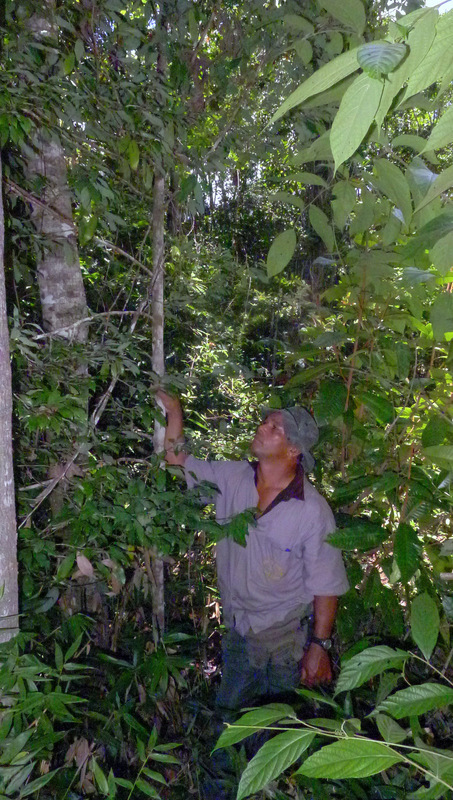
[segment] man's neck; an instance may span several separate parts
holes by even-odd
[[[296,473],[297,463],[292,460],[288,461],[286,460],[270,458],[259,459],[257,471],[257,484],[264,487],[283,489],[294,479]]]

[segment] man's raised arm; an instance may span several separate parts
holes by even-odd
[[[167,420],[164,445],[166,462],[171,465],[184,466],[187,456],[181,449],[178,453],[178,447],[181,447],[183,443],[183,419],[182,410],[179,398],[170,395],[160,389],[156,393],[156,397],[162,402],[167,416]]]

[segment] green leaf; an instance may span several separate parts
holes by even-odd
[[[64,60],[63,64],[64,74],[68,75],[74,70],[75,66],[75,53],[71,52]]]
[[[412,204],[410,191],[408,182],[399,168],[393,163],[387,159],[377,159],[374,163],[376,174],[378,179],[377,184],[384,194],[391,199],[394,204],[399,208],[403,215],[406,225],[409,225],[412,214]]]
[[[309,211],[309,220],[311,225],[326,246],[329,253],[332,253],[335,248],[335,238],[332,227],[325,213],[318,207],[314,205],[311,205]]]
[[[134,140],[130,140],[128,147],[128,156],[129,162],[131,169],[136,170],[138,167],[140,155],[139,150],[138,143]]]
[[[358,62],[364,71],[374,78],[378,78],[393,71],[406,55],[408,53],[408,49],[405,44],[400,44],[383,41],[375,41],[362,45],[359,49],[357,55]]]
[[[416,234],[401,251],[404,261],[411,260],[417,257],[427,249],[430,250],[438,240],[453,230],[453,214],[443,213],[431,220],[420,228]]]
[[[332,161],[332,155],[330,145],[330,131],[326,131],[325,133],[315,139],[310,146],[296,153],[290,160],[290,164],[296,166],[305,163],[315,161]]]
[[[421,152],[437,149],[450,145],[453,140],[453,106],[450,105],[444,112],[433,128],[427,141],[424,142],[425,146]]]
[[[336,170],[346,160],[353,155],[364,139],[373,121],[379,105],[383,86],[381,82],[362,73],[354,81],[344,94],[338,111],[334,119],[330,134],[330,142]]]
[[[428,593],[425,592],[416,596],[411,605],[411,621],[410,619],[412,637],[422,652],[426,660],[429,660],[436,644],[440,628],[440,619],[438,609],[436,603]]]
[[[293,42],[293,47],[296,52],[297,56],[301,59],[302,63],[306,66],[311,62],[313,55],[313,49],[311,44],[306,38],[302,38]]]
[[[51,771],[37,778],[29,783],[23,788],[21,789],[20,796],[21,800],[25,797],[32,795],[36,797],[39,790],[53,779],[60,770],[61,768]]]
[[[404,100],[417,93],[422,91],[451,73],[452,65],[453,41],[453,12],[450,11],[439,16],[436,26],[436,35],[428,51],[424,57],[412,71],[403,99]]]
[[[153,798],[157,798],[157,800],[160,800],[160,796],[154,787],[141,778],[137,778],[135,784],[137,788],[147,796]]]
[[[333,60],[324,65],[316,71],[294,91],[288,97],[275,113],[271,119],[269,124],[274,123],[290,110],[314,95],[318,94],[330,88],[347,76],[358,69],[357,54],[358,47],[342,54]]]
[[[410,654],[400,649],[394,649],[384,645],[375,647],[366,649],[349,659],[342,668],[335,689],[335,696],[341,692],[353,689],[361,685],[377,675],[389,669],[401,669]]]
[[[33,731],[29,730],[21,733],[14,737],[11,741],[5,740],[1,743],[4,749],[0,757],[0,765],[7,765],[11,763],[18,754],[24,750],[26,744],[32,735]]]
[[[268,783],[295,762],[309,746],[316,734],[311,731],[287,731],[276,736],[271,740],[265,743],[247,766],[241,777],[238,789],[237,800],[241,800],[246,797],[259,791]]]
[[[420,564],[421,545],[414,529],[407,524],[401,523],[398,528],[395,536],[394,551],[394,556],[401,575],[401,579],[403,583],[407,583],[413,576]]]
[[[431,307],[430,316],[430,320],[433,330],[433,335],[436,340],[444,340],[445,334],[453,331],[453,294],[446,292],[442,292],[436,299]]]
[[[384,528],[379,525],[363,520],[352,521],[350,526],[344,527],[328,535],[327,540],[331,545],[340,549],[349,551],[354,550],[366,551],[376,548],[384,541],[389,538],[389,532]]]
[[[363,392],[358,399],[362,402],[365,407],[374,415],[377,421],[383,424],[388,424],[392,422],[395,416],[394,408],[390,402],[385,398],[375,393],[367,392]]]
[[[90,765],[93,772],[96,784],[100,792],[105,795],[109,796],[109,790],[108,781],[104,773],[98,764],[95,758],[91,758]]]
[[[85,54],[85,50],[83,40],[81,39],[77,39],[74,48],[75,57],[79,63],[83,58]]]
[[[329,421],[335,419],[343,414],[347,397],[347,389],[344,383],[333,381],[324,381],[320,384],[318,397],[315,403],[315,413],[316,419],[320,422]]]
[[[417,686],[413,686],[395,693],[378,705],[375,711],[383,711],[398,719],[410,716],[418,716],[434,709],[438,709],[447,706],[453,702],[453,689],[439,684],[426,683]]]
[[[69,553],[63,560],[59,566],[57,572],[56,578],[57,582],[64,580],[70,573],[73,567],[75,560],[75,553]]]
[[[248,712],[233,724],[229,725],[227,729],[223,731],[218,740],[214,749],[230,746],[255,733],[257,729],[261,729],[278,721],[283,718],[293,716],[295,713],[291,706],[280,703],[273,703]]]
[[[436,242],[434,246],[430,251],[430,256],[433,264],[438,271],[444,276],[448,274],[453,269],[453,231],[448,234]]]
[[[379,742],[366,741],[356,738],[351,738],[343,741],[338,741],[324,747],[306,759],[306,760],[295,774],[301,774],[307,777],[329,779],[361,778],[376,774],[394,765],[403,761],[403,757],[393,750],[389,746]]]
[[[377,714],[375,718],[379,731],[382,737],[386,742],[399,744],[408,738],[408,732],[401,727],[394,719],[384,714]]]
[[[327,188],[328,184],[321,176],[308,172],[301,171],[290,175],[284,180],[291,181],[301,183],[305,185],[314,185],[323,187]]]
[[[321,6],[333,17],[341,22],[347,27],[352,29],[361,35],[365,28],[366,20],[365,9],[361,0],[341,0],[341,3],[336,0],[319,0]]]
[[[296,234],[294,229],[288,229],[276,237],[269,250],[266,263],[268,276],[273,277],[280,273],[287,265],[293,256],[297,242]]]
[[[432,461],[442,467],[449,470],[453,469],[453,445],[442,445],[438,446],[425,447],[424,454]]]
[[[415,214],[444,192],[453,186],[453,164],[438,175],[435,181],[433,182],[425,196],[415,209]]]
[[[423,431],[421,439],[423,447],[427,448],[442,444],[448,434],[452,430],[451,426],[446,418],[437,415],[429,419]]]
[[[314,33],[315,28],[313,24],[303,16],[295,14],[285,14],[283,18],[283,23],[286,28],[292,32],[310,34]]]
[[[302,211],[305,209],[305,205],[302,199],[297,196],[288,192],[280,191],[269,196],[269,200],[272,202],[280,202],[285,204],[292,205],[298,208]]]

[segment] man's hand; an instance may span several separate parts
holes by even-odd
[[[162,404],[167,415],[167,421],[165,437],[165,442],[166,460],[168,464],[174,465],[183,466],[187,457],[185,453],[178,449],[183,441],[183,419],[182,410],[179,398],[168,394],[162,389],[156,390],[156,397]]]
[[[155,394],[157,399],[159,399],[164,407],[165,411],[170,415],[176,413],[181,414],[181,406],[179,398],[171,395],[161,389],[158,389]]]
[[[332,678],[332,672],[330,658],[328,654],[320,645],[313,642],[305,653],[302,660],[301,675],[301,682],[307,686],[310,687],[320,684],[326,684],[331,682]]]

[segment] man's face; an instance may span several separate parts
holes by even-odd
[[[294,454],[294,446],[289,443],[286,437],[283,424],[283,418],[281,412],[276,411],[269,414],[263,422],[259,426],[250,447],[252,454],[259,458],[266,457],[287,457]]]

